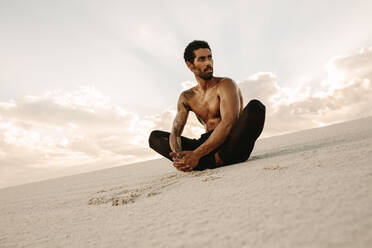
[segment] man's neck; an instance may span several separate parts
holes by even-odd
[[[196,80],[197,80],[199,89],[204,93],[212,86],[215,85],[217,80],[216,77],[212,77],[212,79],[208,80],[206,80],[197,76],[195,76]]]

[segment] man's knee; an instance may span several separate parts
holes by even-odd
[[[155,143],[156,143],[160,136],[160,132],[162,131],[159,130],[156,130],[152,131],[150,135],[148,140],[149,144],[150,147],[153,148],[155,147]]]
[[[247,105],[247,110],[248,108],[250,112],[251,111],[257,113],[264,114],[266,110],[266,108],[264,104],[260,101],[256,99],[254,99],[250,101]]]

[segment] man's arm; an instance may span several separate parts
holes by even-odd
[[[206,141],[195,150],[192,152],[198,157],[202,157],[208,154],[221,145],[225,141],[229,134],[233,125],[239,116],[239,109],[240,105],[239,102],[239,97],[238,88],[234,81],[230,79],[226,79],[222,81],[218,89],[218,93],[220,97],[220,107],[221,121]]]
[[[181,141],[181,137],[180,137],[182,133],[188,117],[189,111],[190,110],[187,104],[186,103],[186,99],[184,95],[184,93],[182,93],[179,98],[177,106],[177,114],[173,123],[172,130],[170,137],[170,146],[172,151],[174,152],[178,152],[182,151]]]

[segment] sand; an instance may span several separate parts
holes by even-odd
[[[250,159],[243,163],[207,171],[186,173],[176,171],[168,160],[161,159],[7,188],[0,190],[0,247],[372,247],[372,117],[345,123],[259,140]]]

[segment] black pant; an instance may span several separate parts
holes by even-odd
[[[246,161],[249,157],[253,149],[255,142],[263,130],[265,119],[265,107],[259,100],[251,100],[246,106],[241,114],[234,124],[229,135],[224,142],[224,143],[210,153],[202,157],[194,170],[200,170],[216,168],[217,167],[214,156],[217,151],[219,156],[223,161],[223,166]],[[149,146],[158,153],[172,161],[172,157],[168,154],[172,151],[170,147],[169,140],[170,133],[159,130],[155,130],[150,134],[149,141]],[[202,134],[199,139],[191,139],[181,136],[181,142],[182,150],[194,150],[206,141],[213,131],[214,130],[209,131],[209,132]]]

